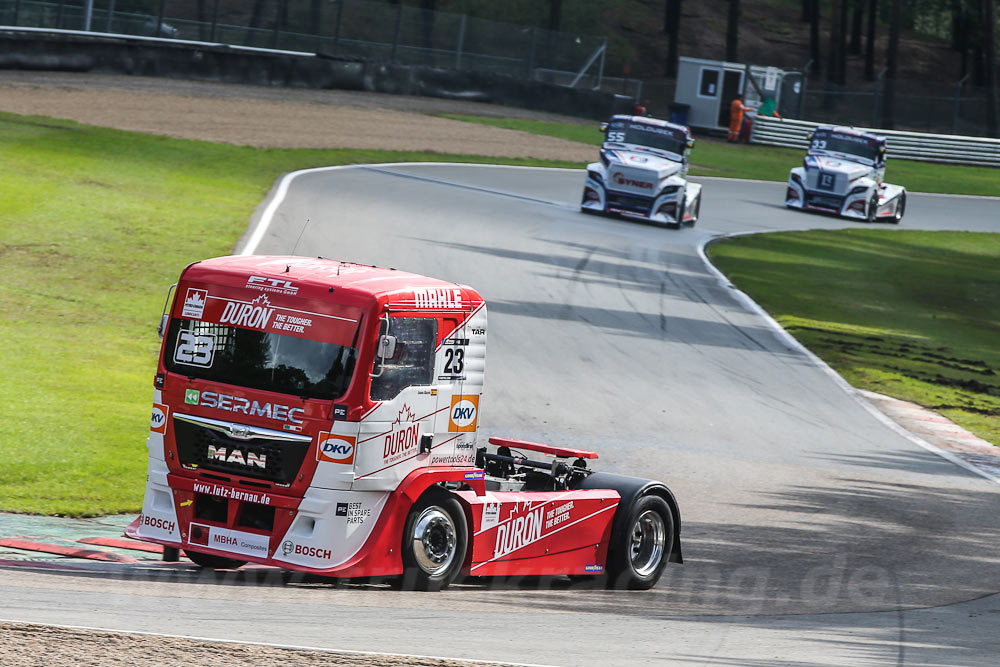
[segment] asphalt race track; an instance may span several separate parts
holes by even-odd
[[[334,169],[300,174],[259,213],[270,226],[240,243],[256,253],[315,255],[390,266],[477,286],[490,308],[488,376],[480,432],[597,450],[598,469],[663,479],[678,496],[683,519],[684,566],[670,566],[657,588],[646,593],[610,592],[562,580],[462,584],[439,594],[403,593],[376,586],[333,587],[327,583],[261,574],[198,575],[191,569],[93,567],[90,575],[0,568],[0,618],[320,647],[561,665],[728,664],[994,664],[1000,652],[1000,486],[922,448],[879,421],[863,403],[750,310],[705,265],[697,249],[708,237],[735,232],[861,226],[831,218],[783,209],[784,185],[705,178],[700,223],[677,231],[578,213],[582,172],[454,165],[398,165]],[[911,194],[902,228],[1000,232],[1000,200]]]

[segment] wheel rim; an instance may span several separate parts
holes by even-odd
[[[661,563],[665,549],[666,531],[664,521],[661,515],[653,510],[646,510],[637,519],[633,525],[630,548],[630,555],[632,566],[637,575],[645,577],[653,573]]]
[[[449,514],[440,508],[433,506],[423,510],[415,522],[412,538],[412,549],[417,565],[427,574],[433,576],[448,570],[455,557],[457,542],[455,525]]]

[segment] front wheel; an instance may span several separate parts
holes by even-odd
[[[445,588],[456,579],[464,562],[468,541],[465,515],[458,501],[446,491],[432,486],[411,508],[404,528],[401,554],[404,568],[401,588],[413,590],[435,591]]]
[[[867,214],[867,222],[872,223],[876,221],[876,217],[878,204],[878,197],[877,193],[873,194],[869,201],[868,205]]]
[[[696,224],[697,221],[700,216],[700,209],[701,199],[700,194],[695,201],[693,213],[690,220],[687,224],[692,227]]]
[[[897,203],[893,220],[894,224],[899,224],[905,212],[906,200],[906,193],[904,192],[900,194],[899,200]]]
[[[184,553],[190,560],[200,567],[210,569],[236,569],[246,564],[247,561],[232,559],[189,550],[185,550]]]
[[[653,587],[659,579],[669,559],[674,542],[674,524],[672,512],[664,499],[655,495],[648,495],[638,499],[632,507],[623,530],[615,536],[609,546],[608,563],[608,586],[621,589],[646,590]]]

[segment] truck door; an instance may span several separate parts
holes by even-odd
[[[377,358],[371,373],[370,399],[381,402],[361,421],[357,447],[354,488],[358,490],[391,490],[412,470],[423,465],[429,455],[420,449],[435,432],[438,408],[437,388],[435,382],[436,350],[439,338],[437,317],[421,314],[393,313],[382,320],[380,336],[387,332],[395,339],[395,348],[385,359]]]

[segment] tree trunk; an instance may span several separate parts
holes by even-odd
[[[250,26],[256,28],[262,27],[265,19],[264,14],[269,8],[269,4],[268,0],[254,0],[253,8],[250,21]]]
[[[990,137],[999,137],[998,132],[997,65],[996,32],[996,0],[983,0],[984,15],[983,20],[985,61],[985,75],[987,79],[987,132]]]
[[[832,83],[843,85],[845,83],[842,65],[844,42],[844,30],[843,19],[846,0],[833,0],[831,11],[831,27],[828,50],[828,57],[827,80]]]
[[[965,47],[964,36],[964,9],[962,0],[951,0],[950,5],[950,10],[952,23],[951,30],[951,48],[956,51],[962,51]]]
[[[738,34],[740,15],[740,7],[739,0],[729,0],[728,11],[725,56],[725,60],[731,62],[739,62],[738,49]]]
[[[840,0],[840,8],[841,12],[839,24],[840,24],[840,31],[838,49],[838,69],[839,83],[846,84],[847,57],[848,39],[849,0]]]
[[[868,0],[868,16],[865,55],[865,79],[872,82],[875,78],[874,69],[874,58],[877,8],[878,0]]]
[[[817,73],[822,71],[820,40],[819,32],[820,12],[819,0],[810,0],[811,9],[810,14],[810,48],[809,52],[813,70]]]
[[[851,32],[849,50],[851,54],[856,55],[862,54],[861,38],[863,25],[864,11],[863,0],[854,0],[854,4],[852,10]]]
[[[898,54],[901,26],[902,0],[892,0],[887,58],[887,70],[885,84],[885,95],[883,107],[882,124],[883,129],[893,129],[895,125],[895,102]]]
[[[679,27],[681,19],[681,0],[666,0],[664,31],[667,35],[667,60],[665,70],[665,77],[673,78],[677,76]]]

